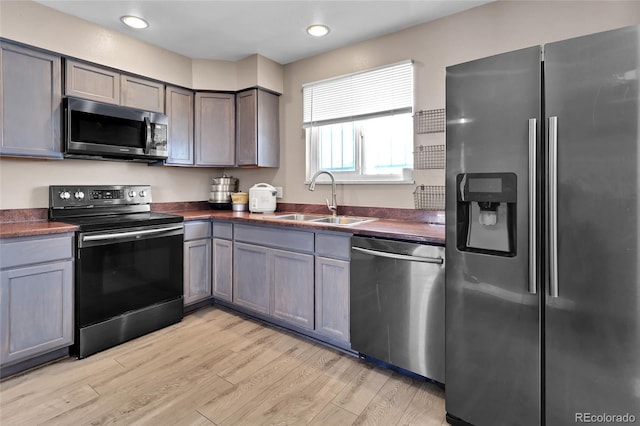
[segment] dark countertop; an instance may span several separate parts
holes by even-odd
[[[280,220],[273,217],[296,212],[278,212],[274,214],[267,214],[243,212],[235,212],[227,210],[196,210],[192,211],[172,211],[171,213],[184,216],[185,221],[214,219],[257,224],[268,224],[313,230],[318,229],[350,233],[356,235],[371,236],[434,244],[445,245],[445,226],[440,224],[433,224],[403,220],[385,219],[378,219],[354,225],[337,225],[304,221]]]
[[[185,221],[214,219],[223,220],[230,220],[235,222],[259,224],[267,224],[313,230],[327,230],[350,233],[358,235],[395,239],[424,243],[444,245],[445,237],[445,226],[440,224],[432,224],[406,220],[384,219],[378,219],[354,225],[338,225],[301,221],[281,220],[272,217],[294,212],[278,212],[274,214],[267,214],[206,209],[205,210],[172,211],[168,213],[184,216]],[[77,230],[77,226],[58,222],[39,221],[10,222],[0,223],[0,238],[6,238],[74,232]]]
[[[0,223],[0,238],[8,238],[30,236],[55,234],[71,232],[75,232],[78,228],[77,226],[59,222],[39,221],[27,221],[23,222]]]

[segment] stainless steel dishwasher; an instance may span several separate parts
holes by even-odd
[[[444,384],[445,320],[444,247],[382,239],[352,236],[350,284],[350,317],[351,347],[362,355],[374,358]]]

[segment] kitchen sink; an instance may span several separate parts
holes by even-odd
[[[271,216],[271,218],[280,220],[301,221],[319,223],[325,223],[339,225],[353,225],[375,220],[375,218],[347,216],[336,216],[312,214],[285,214],[283,215],[279,215]]]
[[[283,215],[275,215],[270,218],[282,220],[301,221],[313,221],[327,217],[323,215],[313,214],[287,214]]]
[[[328,216],[318,219],[312,220],[313,222],[320,223],[326,223],[340,225],[353,225],[366,222],[375,220],[375,218],[358,217],[344,216],[338,216],[334,217],[332,216]]]

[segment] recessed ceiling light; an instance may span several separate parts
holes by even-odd
[[[309,26],[306,30],[308,34],[316,37],[320,37],[324,36],[328,34],[330,30],[328,26],[321,24],[314,24]]]
[[[139,29],[143,29],[148,27],[150,25],[144,19],[134,16],[127,15],[120,18],[123,23],[128,26],[132,28]]]

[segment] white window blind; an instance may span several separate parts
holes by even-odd
[[[315,82],[303,85],[303,121],[304,127],[309,127],[353,120],[359,120],[379,116],[412,112],[413,100],[413,62],[410,60],[369,70]]]

